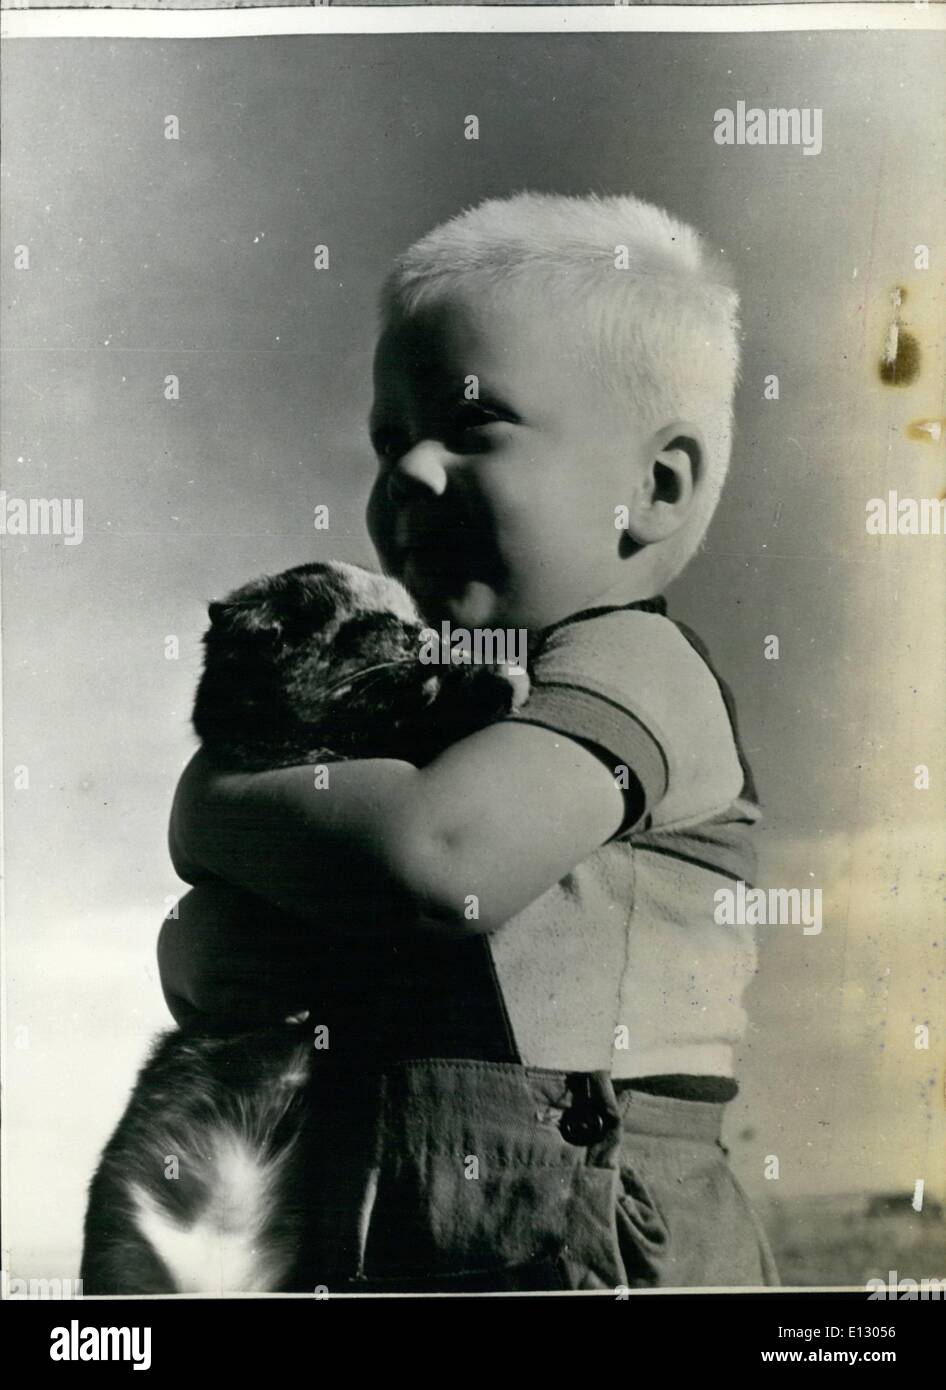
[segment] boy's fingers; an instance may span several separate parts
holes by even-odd
[[[283,916],[278,910],[238,889],[219,882],[206,882],[191,890],[177,903],[177,916],[163,921],[158,943],[158,961],[162,986],[170,1012],[180,1022],[191,1010],[203,1015],[231,1018],[247,1024],[281,1022],[300,1011],[307,1001],[305,981],[313,966],[306,959],[312,930]]]
[[[182,948],[179,920],[166,916],[162,924],[157,945],[157,954],[160,979],[166,1002],[174,1017],[178,1019],[178,1009],[181,1004],[190,1002],[190,995],[186,953]]]

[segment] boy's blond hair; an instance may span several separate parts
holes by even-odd
[[[683,528],[663,546],[659,577],[662,585],[680,572],[699,546],[718,503],[729,463],[732,425],[732,398],[738,374],[738,297],[699,234],[658,207],[628,195],[572,197],[524,192],[507,198],[487,200],[433,229],[398,258],[382,292],[382,313],[389,319],[466,288],[473,280],[487,288],[520,283],[535,286],[543,306],[569,301],[569,326],[585,321],[576,345],[582,362],[611,392],[638,429],[656,430],[675,420],[692,420],[704,433],[708,453],[695,507]]]

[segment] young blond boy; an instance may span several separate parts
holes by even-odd
[[[313,1279],[334,1288],[572,1288],[750,1286],[776,1282],[768,1246],[718,1142],[725,1104],[735,1093],[731,1055],[746,1026],[740,997],[756,966],[747,931],[714,923],[715,889],[753,874],[746,834],[759,815],[727,696],[697,640],[666,617],[661,592],[697,551],[720,497],[730,455],[731,403],[738,366],[736,300],[693,230],[634,197],[569,198],[527,194],[485,203],[437,228],[401,257],[385,288],[371,424],[378,469],[367,525],[385,570],[403,580],[432,624],[530,631],[531,698],[518,713],[456,744],[426,767],[371,759],[332,766],[331,791],[314,792],[311,767],[245,775],[214,773],[198,755],[182,779],[171,827],[175,867],[198,888],[162,934],[163,983],[178,1012],[280,1013],[307,1000],[288,942],[239,926],[211,878],[248,890],[285,910],[310,957],[321,925],[348,916],[366,962],[398,932],[429,948],[450,1007],[422,1057],[381,1040],[369,1059],[339,1039],[326,1084],[325,1212],[317,1219]],[[502,1037],[482,1047],[467,1044],[462,1025],[464,973],[479,952],[494,986]]]

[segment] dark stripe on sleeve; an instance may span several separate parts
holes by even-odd
[[[535,685],[525,707],[509,718],[543,727],[592,745],[604,755],[613,772],[620,766],[626,766],[632,775],[632,786],[627,790],[634,793],[633,779],[638,782],[644,797],[644,811],[635,805],[634,821],[653,811],[667,790],[668,770],[663,750],[646,727],[627,710],[604,696],[582,687],[550,682]]]

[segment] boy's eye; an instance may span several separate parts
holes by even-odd
[[[505,418],[500,412],[478,402],[464,400],[455,410],[448,426],[448,433],[456,437],[468,436],[471,431],[500,422]]]
[[[449,411],[431,433],[438,434],[451,447],[462,447],[468,451],[476,448],[476,438],[471,432],[499,422],[515,420],[515,417],[500,410],[476,401],[462,401]],[[395,462],[413,447],[412,440],[403,430],[392,427],[380,427],[372,433],[372,445],[377,458],[383,462]]]
[[[475,401],[464,401],[456,408],[455,419],[465,427],[472,427],[497,421],[501,418],[500,414],[495,410]]]

